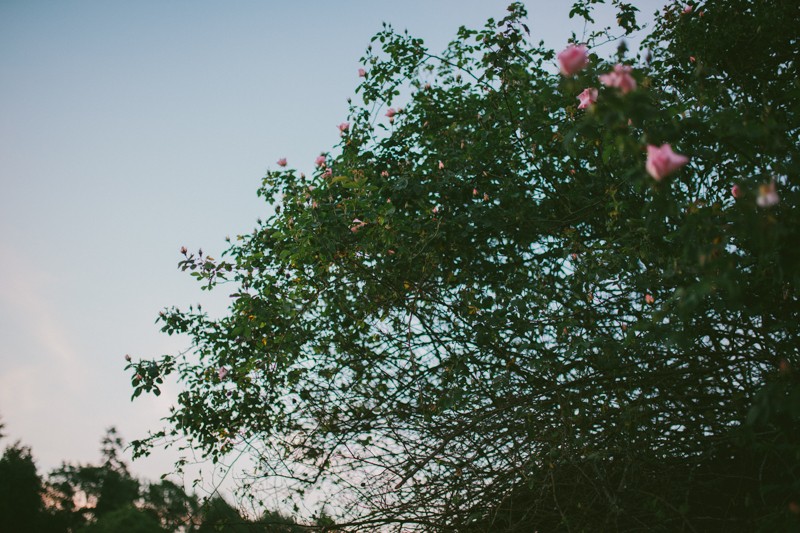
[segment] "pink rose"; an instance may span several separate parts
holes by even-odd
[[[585,109],[597,102],[598,90],[595,88],[586,88],[577,98],[580,102],[577,109]]]
[[[650,305],[654,304],[655,300],[653,296],[650,294],[646,294],[645,297],[645,302],[649,305]]]
[[[773,180],[771,183],[761,185],[759,191],[759,195],[756,201],[757,205],[762,208],[768,208],[778,204],[780,200],[776,190],[776,184]]]
[[[327,167],[323,173],[323,177],[328,178],[332,177],[332,169]]]
[[[636,81],[631,75],[632,68],[627,65],[617,64],[611,72],[600,76],[598,78],[605,86],[617,88],[624,94],[626,94],[636,89],[637,85]]]
[[[381,170],[380,176],[385,178],[389,176],[389,172],[387,170],[383,170],[382,172]]]
[[[565,49],[558,53],[557,57],[560,67],[561,74],[565,76],[571,76],[577,73],[589,64],[588,48],[584,45],[570,45]]]
[[[287,160],[286,158],[282,158],[278,160],[277,163],[279,166],[283,167],[287,166]]]
[[[734,184],[731,189],[731,195],[732,195],[734,199],[736,199],[740,198],[741,194],[741,190],[738,184]]]
[[[128,362],[130,362],[132,358],[130,358],[132,357],[128,354],[125,355],[125,360]]]
[[[325,165],[326,161],[326,157],[324,155],[320,155],[315,158],[315,162],[316,166],[321,167]]]
[[[220,366],[218,370],[218,376],[220,380],[224,380],[228,374],[229,372],[227,368],[223,366]]]
[[[441,169],[439,170],[444,169],[444,164],[440,159],[438,163],[438,168]]]
[[[679,169],[688,163],[689,158],[683,155],[674,153],[669,144],[665,144],[659,147],[652,145],[647,145],[647,154],[646,171],[657,181],[661,181],[663,178]]]
[[[354,219],[352,224],[350,228],[351,232],[355,233],[359,231],[362,227],[366,225],[366,222],[360,221],[362,220],[355,218],[357,219]]]
[[[691,5],[686,5],[683,10],[682,13],[686,15],[691,13],[693,10],[693,6]]]
[[[343,133],[349,130],[350,125],[348,122],[344,122],[338,125],[339,132]]]
[[[358,72],[359,77],[366,77],[366,73],[365,69],[359,67]]]
[[[479,192],[477,189],[478,188],[473,188],[472,195],[474,196],[478,196]]]
[[[385,115],[386,116],[390,118],[390,119],[394,117],[397,112],[395,109],[390,107],[387,111]]]

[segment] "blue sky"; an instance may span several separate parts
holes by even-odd
[[[442,49],[461,24],[479,28],[488,17],[502,18],[507,2],[494,0],[318,1],[158,1],[120,2],[85,0],[71,2],[6,0],[0,3],[0,293],[0,415],[10,437],[31,445],[41,471],[51,470],[62,461],[96,461],[103,429],[114,424],[130,440],[157,426],[178,392],[171,387],[163,397],[130,401],[129,378],[123,371],[125,353],[145,358],[186,349],[186,339],[162,336],[153,321],[161,307],[201,302],[213,310],[224,310],[227,292],[209,296],[176,267],[181,245],[216,255],[225,248],[225,236],[249,231],[270,210],[254,195],[262,177],[279,157],[287,157],[291,166],[310,172],[315,156],[334,145],[357,81],[358,60],[384,20],[423,39],[433,51]],[[560,49],[573,30],[580,34],[582,26],[568,19],[568,0],[527,1],[532,38]],[[176,455],[164,451],[134,465],[134,473],[154,478],[168,469]],[[650,16],[665,1],[637,1],[643,13]]]

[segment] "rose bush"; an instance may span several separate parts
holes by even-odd
[[[180,264],[210,289],[231,291],[230,313],[216,319],[196,310],[167,309],[160,317],[164,332],[191,336],[189,354],[130,363],[136,394],[158,390],[159,381],[174,371],[184,388],[165,428],[136,443],[139,455],[155,443],[179,441],[216,461],[235,451],[251,455],[254,467],[242,493],[255,499],[276,478],[298,503],[325,500],[340,528],[351,531],[385,528],[461,531],[742,530],[777,531],[796,526],[800,499],[800,390],[798,386],[800,250],[797,206],[800,169],[797,2],[785,0],[710,0],[686,6],[673,3],[660,12],[645,44],[651,52],[629,58],[623,45],[614,57],[602,58],[592,51],[608,32],[588,34],[560,55],[529,39],[522,5],[512,4],[506,17],[479,30],[462,28],[444,53],[434,55],[418,39],[384,28],[363,60],[370,76],[363,77],[337,146],[310,177],[284,169],[268,172],[258,193],[275,209],[274,215],[234,241],[221,260],[188,252]],[[623,31],[637,30],[634,7],[615,0]],[[571,14],[589,19],[593,0],[577,1]],[[382,114],[395,121],[391,130],[378,120]]]

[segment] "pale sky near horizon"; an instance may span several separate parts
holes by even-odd
[[[508,0],[438,0],[309,2],[176,0],[170,2],[46,1],[1,0],[0,9],[0,415],[8,437],[0,446],[17,439],[32,447],[40,472],[50,471],[64,461],[97,462],[103,430],[112,425],[129,441],[158,426],[178,392],[172,387],[161,398],[143,397],[131,403],[129,377],[123,370],[125,353],[147,358],[186,349],[187,340],[161,335],[154,321],[160,308],[199,302],[222,310],[228,293],[208,296],[188,275],[176,270],[181,245],[216,255],[226,247],[225,236],[250,231],[258,218],[271,212],[254,194],[266,170],[284,156],[294,168],[311,172],[314,158],[338,142],[337,124],[343,121],[358,80],[359,59],[383,20],[424,39],[429,48],[440,51],[461,25],[480,28],[488,17],[503,18]],[[528,0],[530,37],[559,50],[573,31],[580,34],[584,26],[568,18],[569,0]],[[133,473],[153,479],[169,469],[176,456],[170,451],[133,464]],[[648,21],[665,0],[635,1]]]

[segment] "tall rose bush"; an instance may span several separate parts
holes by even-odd
[[[164,332],[191,336],[191,354],[130,363],[136,394],[158,390],[159,380],[174,371],[184,388],[164,430],[136,443],[139,454],[161,439],[182,442],[215,461],[234,453],[249,453],[256,466],[242,493],[257,500],[272,480],[280,479],[299,505],[330,496],[326,508],[344,530],[575,531],[730,529],[776,531],[796,526],[800,492],[800,389],[798,385],[800,255],[797,251],[800,95],[796,81],[798,5],[787,1],[706,1],[687,11],[677,3],[666,6],[646,40],[648,56],[589,57],[604,34],[588,35],[585,57],[560,58],[529,37],[521,4],[482,30],[461,29],[446,51],[434,55],[417,39],[385,28],[362,61],[369,71],[356,90],[364,102],[352,106],[339,144],[309,177],[284,168],[269,172],[259,192],[276,214],[236,240],[219,261],[191,252],[179,263],[210,289],[232,291],[229,314],[214,319],[197,310],[167,309],[160,318]],[[624,31],[637,29],[634,7],[615,1]],[[402,103],[390,131],[374,119]],[[589,18],[592,1],[576,2],[571,14]],[[576,98],[588,87],[601,87],[582,100],[592,112],[579,112]]]

